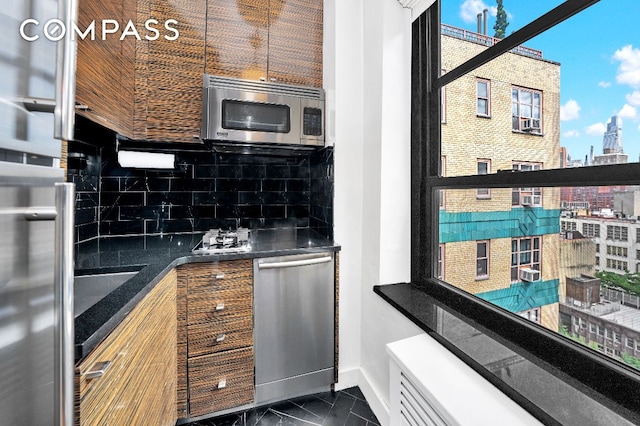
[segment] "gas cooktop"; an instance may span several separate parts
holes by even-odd
[[[239,228],[235,230],[212,229],[205,233],[202,240],[192,250],[193,253],[200,254],[238,253],[251,251],[251,246],[249,240],[249,234],[250,232],[248,228]]]

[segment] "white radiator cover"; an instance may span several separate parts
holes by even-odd
[[[539,421],[427,334],[423,334],[388,344],[387,351],[390,356],[390,426],[445,426],[492,425],[527,426],[542,425]]]

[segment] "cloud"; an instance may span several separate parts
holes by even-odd
[[[611,82],[608,82],[602,81],[598,83],[598,86],[602,88],[607,88],[611,86]]]
[[[637,116],[637,109],[629,104],[625,104],[622,109],[618,112],[617,116],[623,119],[629,118],[630,119],[635,119]]]
[[[560,111],[560,121],[567,121],[574,120],[579,118],[579,112],[581,108],[576,100],[570,99],[565,104],[561,106]]]
[[[632,45],[627,45],[616,51],[613,57],[613,59],[620,62],[617,72],[616,81],[621,84],[625,84],[635,88],[640,88],[640,49],[634,49]]]
[[[492,16],[496,16],[497,10],[496,6],[489,6],[485,4],[483,0],[465,0],[460,7],[460,16],[464,22],[469,23],[473,23],[477,22],[477,14],[482,13],[484,9],[489,9],[489,14]]]
[[[606,131],[606,125],[602,123],[596,123],[589,126],[585,129],[585,131],[588,135],[597,136],[603,136]]]
[[[576,138],[580,136],[580,135],[579,131],[575,130],[570,130],[563,133],[563,137],[568,138]]]
[[[640,91],[635,91],[625,96],[626,100],[629,105],[636,106],[640,106]]]

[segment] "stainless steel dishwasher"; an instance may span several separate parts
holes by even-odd
[[[256,404],[322,390],[328,390],[334,379],[334,321],[335,313],[334,252],[319,253],[254,259],[254,332]]]

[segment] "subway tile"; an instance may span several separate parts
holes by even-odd
[[[242,165],[217,165],[217,176],[215,176],[219,178],[240,179],[242,176]]]
[[[241,168],[241,177],[247,179],[262,179],[266,177],[266,165],[242,165]]]
[[[218,177],[218,166],[213,164],[204,164],[202,165],[196,165],[194,171],[194,178],[213,178]]]
[[[100,234],[105,235],[119,235],[142,234],[144,233],[144,222],[140,220],[138,221],[102,221],[100,224]]]
[[[100,200],[102,206],[137,206],[144,205],[144,192],[102,192]]]
[[[261,187],[260,180],[236,179],[216,179],[216,191],[222,192],[241,191],[259,191]]]
[[[269,179],[265,179],[263,180],[262,181],[262,191],[285,191],[286,189],[286,185],[287,181],[285,180]]]
[[[193,220],[187,219],[178,219],[174,220],[145,220],[145,232],[148,234],[153,234],[162,232],[165,233],[192,232],[193,230]]]
[[[286,207],[283,205],[262,205],[262,216],[266,218],[272,219],[277,218],[283,218],[287,217],[286,214]]]
[[[147,205],[160,205],[164,204],[169,205],[191,205],[192,201],[192,192],[153,192],[147,194]]]
[[[193,192],[193,205],[205,205],[228,204],[239,204],[239,193],[231,191],[232,192],[219,192],[217,191],[213,192]]]

